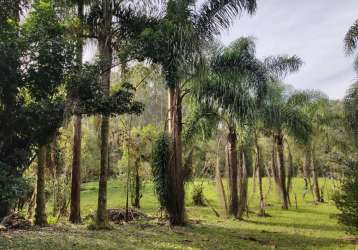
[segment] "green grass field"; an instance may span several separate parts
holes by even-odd
[[[143,249],[358,249],[357,241],[346,235],[342,226],[338,225],[335,216],[337,210],[329,199],[334,187],[332,182],[327,181],[324,190],[324,197],[327,202],[319,205],[314,205],[311,193],[306,194],[305,200],[302,199],[303,189],[303,179],[295,179],[292,197],[293,207],[286,211],[281,210],[273,183],[268,200],[270,205],[266,210],[272,217],[260,218],[255,215],[258,204],[257,189],[254,195],[252,181],[250,179],[249,200],[249,207],[252,212],[243,222],[223,217],[216,217],[210,207],[196,207],[192,205],[191,198],[192,183],[187,184],[187,191],[186,198],[188,218],[190,222],[187,226],[171,229],[166,225],[159,224],[156,219],[136,221],[123,225],[116,225],[112,231],[91,231],[87,229],[87,225],[74,226],[64,222],[59,225],[28,231],[19,231],[0,234],[0,249]],[[94,212],[97,204],[97,183],[86,183],[82,188],[81,198],[82,216]],[[117,181],[110,181],[108,189],[108,208],[124,207],[125,203],[124,185]],[[143,197],[141,201],[143,212],[153,216],[158,215],[158,203],[153,192],[152,184],[148,183],[145,187]],[[206,197],[215,209],[222,213],[217,199],[215,183],[206,179],[204,183]],[[294,203],[294,191],[296,193],[298,208],[296,209]],[[265,179],[265,191],[269,180]],[[325,180],[320,180],[322,185]]]

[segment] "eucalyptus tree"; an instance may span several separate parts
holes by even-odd
[[[218,50],[213,56],[210,62],[209,71],[205,73],[206,77],[199,83],[195,89],[195,97],[206,105],[215,109],[228,128],[227,141],[227,152],[229,179],[229,214],[241,218],[243,212],[242,208],[239,215],[238,176],[238,152],[237,148],[238,140],[238,127],[242,127],[251,123],[254,119],[254,114],[265,95],[267,78],[266,72],[264,66],[255,56],[255,44],[251,38],[240,38],[232,43],[229,47]],[[246,201],[243,200],[240,204],[246,206]],[[241,163],[239,167],[245,167]],[[242,158],[242,152],[239,157]]]

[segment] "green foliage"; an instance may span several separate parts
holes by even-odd
[[[344,108],[345,116],[349,126],[349,129],[351,132],[356,141],[358,140],[358,82],[354,84],[348,89],[348,90],[344,100]]]
[[[153,177],[154,189],[159,201],[162,208],[170,209],[171,203],[171,198],[174,194],[171,193],[170,183],[171,179],[169,173],[169,158],[171,154],[171,145],[170,140],[167,134],[163,133],[164,134],[159,135],[157,139],[154,144],[153,150],[153,154],[152,173]]]
[[[358,234],[358,199],[357,201],[358,193],[358,161],[349,161],[346,163],[344,176],[342,181],[341,190],[336,193],[333,198],[337,207],[341,212],[338,216],[339,222],[346,226],[349,232],[354,234]]]
[[[192,195],[192,200],[194,205],[197,206],[205,206],[204,189],[204,188],[202,184],[198,184],[193,186]]]
[[[100,66],[96,64],[84,64],[80,73],[74,70],[68,79],[68,92],[71,93],[71,97],[77,101],[74,112],[78,114],[95,115],[102,114],[107,115],[135,114],[139,114],[142,112],[143,108],[142,104],[133,100],[135,88],[130,83],[124,83],[113,93],[109,96],[106,95],[98,84],[97,80],[101,73]]]
[[[350,54],[354,52],[354,51],[357,47],[358,39],[358,21],[357,19],[346,34],[344,39],[346,52]]]
[[[25,196],[29,190],[31,190],[30,184],[28,180],[19,175],[17,176],[10,174],[7,170],[7,166],[1,165],[0,161],[0,219],[7,214],[11,208],[15,206],[19,198]]]

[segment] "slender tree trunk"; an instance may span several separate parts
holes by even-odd
[[[242,147],[240,151],[239,162],[239,169],[238,173],[239,179],[239,197],[238,208],[237,217],[238,219],[242,219],[243,215],[247,208],[247,198],[248,184],[247,171],[247,167],[245,159],[245,155]]]
[[[289,205],[288,200],[287,190],[286,183],[286,171],[285,167],[284,148],[284,143],[283,136],[284,135],[280,134],[276,136],[276,138],[277,148],[279,160],[279,165],[278,169],[279,175],[279,189],[281,190],[282,202],[282,208],[284,209],[288,209]]]
[[[257,156],[256,163],[256,167],[258,175],[259,196],[260,200],[260,205],[259,209],[258,216],[262,217],[266,216],[265,205],[265,203],[263,191],[262,174],[263,172],[263,165],[260,145],[259,145],[256,137],[256,149],[257,153],[256,158]]]
[[[168,211],[169,215],[170,225],[183,225],[185,222],[185,208],[184,199],[185,195],[184,186],[184,181],[182,161],[182,143],[181,139],[182,123],[182,112],[180,91],[179,87],[171,87],[168,91],[168,132],[171,137],[173,141],[173,153],[170,159],[169,165],[170,169],[169,171],[172,179],[171,183],[172,187],[173,195],[175,192],[175,196],[173,199],[175,205],[173,211]]]
[[[305,187],[304,185],[305,189],[305,190],[309,190],[310,176],[310,159],[309,154],[307,151],[305,154],[305,161],[303,165],[303,176]]]
[[[74,130],[73,153],[72,165],[71,188],[71,193],[70,214],[69,219],[71,223],[77,224],[81,223],[80,204],[80,196],[81,174],[81,145],[82,129],[81,131],[82,123],[82,115],[75,115],[74,120]],[[81,71],[82,64],[83,50],[83,46],[82,29],[77,40],[77,63]],[[77,14],[82,26],[84,21],[84,0],[77,0]]]
[[[219,197],[220,203],[223,209],[224,209],[225,215],[226,217],[228,214],[228,209],[226,195],[224,186],[222,180],[220,170],[220,163],[219,152],[217,152],[217,157],[216,170],[216,174],[215,178],[216,180],[216,184],[217,192]]]
[[[287,198],[290,206],[291,206],[290,193],[291,189],[292,191],[292,186],[293,170],[294,172],[293,165],[293,159],[291,151],[289,145],[288,146],[288,159],[289,163],[287,177]]]
[[[81,165],[80,161],[81,157],[81,125],[82,121],[81,116],[75,116],[74,123],[74,135],[73,154],[71,184],[71,194],[70,215],[69,220],[75,224],[81,223],[80,206],[80,196],[81,174]]]
[[[323,200],[321,196],[319,184],[318,178],[318,174],[317,167],[316,163],[314,159],[315,159],[315,153],[314,148],[312,145],[311,158],[312,173],[313,181],[313,188],[314,190],[315,202],[319,203],[324,201]]]
[[[135,172],[134,189],[134,193],[135,191],[134,198],[133,207],[138,208],[140,208],[140,199],[141,193],[140,195],[141,182],[139,172],[139,163],[137,159],[137,162],[135,164]]]
[[[98,229],[105,229],[109,227],[108,219],[107,206],[107,189],[108,155],[109,127],[109,115],[102,115],[101,130],[101,148],[100,171],[99,186],[98,199],[97,218],[96,225]],[[103,0],[102,3],[103,18],[102,29],[98,42],[99,46],[99,52],[102,63],[101,85],[103,92],[104,90],[105,95],[109,95],[112,60],[111,33],[112,11],[111,0]]]
[[[46,152],[46,145],[43,145],[39,147],[37,156],[38,158],[37,179],[37,194],[36,199],[35,220],[35,225],[43,226],[47,225],[46,206],[45,208],[46,203],[45,198],[45,174]]]
[[[228,140],[228,160],[229,182],[229,187],[230,191],[229,202],[229,215],[234,215],[232,216],[237,217],[238,213],[238,184],[237,180],[238,174],[238,169],[237,158],[238,160],[237,151],[237,137],[236,132],[234,127],[229,127],[229,132],[227,140]]]

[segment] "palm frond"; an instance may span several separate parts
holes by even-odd
[[[345,36],[344,41],[345,46],[345,50],[347,54],[352,54],[355,50],[357,48],[358,42],[358,18],[354,23],[349,29]]]
[[[289,73],[297,72],[301,66],[302,66],[303,62],[300,58],[294,55],[294,56],[283,55],[281,56],[271,56],[264,59],[264,64],[270,73],[275,77],[280,78],[284,78]]]
[[[348,123],[350,130],[357,140],[358,138],[358,82],[356,82],[349,88],[345,97],[344,102],[344,107],[346,119]]]
[[[211,38],[222,30],[228,28],[232,23],[235,17],[241,13],[245,11],[250,14],[253,14],[256,10],[257,7],[256,0],[207,0],[201,7],[197,14],[195,22],[196,29],[201,36],[207,37]]]

